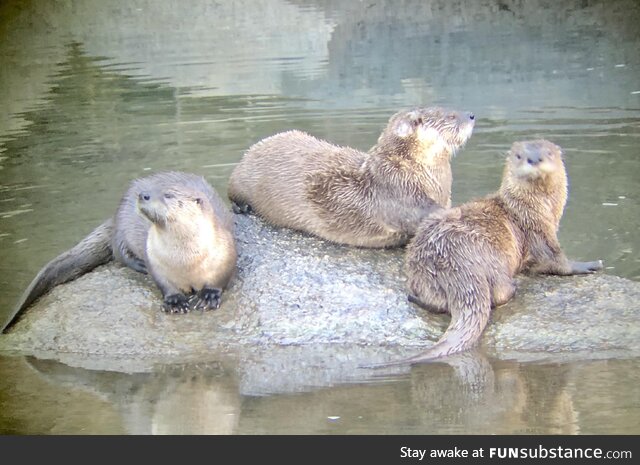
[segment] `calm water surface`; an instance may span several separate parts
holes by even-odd
[[[343,2],[330,0],[126,1],[71,0],[46,2],[5,1],[0,6],[0,320],[5,318],[19,294],[46,261],[75,243],[112,212],[131,178],[167,168],[201,173],[224,195],[228,176],[246,148],[261,138],[294,127],[338,143],[364,149],[372,146],[389,116],[401,107],[436,103],[476,113],[476,131],[465,149],[454,160],[454,204],[493,191],[499,184],[504,153],[515,139],[548,137],[565,149],[571,195],[559,235],[567,254],[578,259],[604,259],[607,273],[640,281],[640,152],[640,5],[634,0],[544,2],[407,1]],[[0,357],[0,433],[132,433],[193,432],[244,433],[640,433],[640,360],[595,360],[524,363],[484,360],[482,383],[471,383],[446,363],[414,368],[406,377],[358,383],[322,383],[301,387],[295,392],[252,392],[233,362],[161,367],[134,374],[74,368],[57,362],[18,357]]]

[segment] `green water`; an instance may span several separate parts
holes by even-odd
[[[561,225],[560,240],[568,255],[578,260],[603,259],[608,273],[640,281],[640,182],[640,6],[634,0],[543,2],[407,1],[345,2],[331,1],[124,1],[71,0],[45,2],[7,1],[0,4],[0,245],[0,319],[4,319],[23,289],[46,261],[75,243],[112,212],[130,179],[164,168],[202,173],[223,195],[233,166],[252,143],[276,132],[296,127],[343,145],[365,149],[372,146],[389,116],[403,106],[438,104],[475,112],[478,121],[472,139],[453,162],[455,204],[497,189],[504,153],[514,140],[544,136],[564,147],[571,194]],[[334,380],[291,392],[248,393],[234,365],[162,367],[147,373],[127,374],[74,368],[52,362],[0,357],[0,433],[66,433],[207,432],[230,433],[640,433],[639,360],[584,361],[549,364],[491,363],[491,375],[481,394],[474,392],[445,364],[414,368],[409,377],[356,384]]]

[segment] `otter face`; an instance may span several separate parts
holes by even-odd
[[[137,203],[138,212],[154,224],[162,228],[187,220],[192,221],[203,217],[203,212],[209,208],[209,203],[201,192],[191,192],[183,187],[175,189],[168,188],[161,191],[151,192],[140,192],[138,196]]]
[[[473,113],[456,111],[438,107],[426,107],[400,112],[393,116],[390,123],[393,133],[398,137],[406,139],[412,137],[423,146],[440,146],[444,149],[454,153],[467,142],[471,135],[475,124],[475,117]]]
[[[510,149],[507,160],[511,171],[517,178],[525,180],[532,180],[547,176],[548,175],[563,170],[562,151],[557,145],[545,140],[527,141],[515,142]]]
[[[166,223],[167,211],[166,205],[162,202],[156,193],[146,192],[140,192],[138,195],[137,204],[136,204],[138,213],[152,223],[164,228]]]

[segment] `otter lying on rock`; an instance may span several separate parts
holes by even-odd
[[[196,308],[218,308],[222,290],[228,283],[235,269],[236,257],[232,215],[218,195],[203,177],[181,172],[163,172],[147,177],[134,180],[123,197],[115,216],[99,226],[73,248],[57,257],[43,267],[24,293],[15,308],[14,313],[3,329],[9,327],[19,313],[54,286],[71,280],[114,258],[135,270],[144,273],[149,272],[162,292],[164,298],[163,309],[173,312],[185,312],[189,310],[187,295],[197,292]]]
[[[237,212],[253,211],[273,225],[300,230],[337,243],[366,247],[391,247],[405,244],[414,233],[420,221],[435,209],[451,206],[451,157],[471,136],[474,125],[474,114],[431,107],[401,111],[392,116],[377,142],[367,153],[346,147],[340,147],[296,130],[280,133],[263,140],[251,146],[230,176],[229,195]]]
[[[514,275],[522,271],[560,275],[583,274],[602,269],[602,261],[582,262],[569,261],[562,251],[557,238],[559,224],[567,198],[567,178],[560,147],[546,140],[515,142],[508,155],[501,186],[498,192],[483,199],[472,201],[455,208],[438,212],[423,221],[407,248],[405,265],[410,293],[409,300],[432,311],[452,314],[450,326],[435,345],[422,354],[394,363],[416,363],[466,350],[476,343],[488,322],[492,307],[502,305],[511,299],[515,292]]]

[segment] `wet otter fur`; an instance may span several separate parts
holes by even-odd
[[[337,146],[296,130],[280,133],[262,140],[250,147],[230,177],[228,192],[237,212],[253,211],[273,225],[300,230],[337,243],[365,247],[391,247],[405,244],[414,233],[422,218],[438,208],[451,206],[451,174],[450,159],[471,136],[474,125],[474,114],[433,107],[401,111],[392,116],[375,145],[366,153],[351,148]]]
[[[561,249],[556,235],[567,198],[567,177],[560,147],[546,140],[514,142],[508,154],[501,187],[498,192],[483,199],[472,201],[455,208],[438,212],[423,221],[413,239],[407,247],[405,266],[410,294],[409,300],[432,311],[451,313],[451,321],[449,327],[435,345],[419,355],[395,363],[417,363],[463,351],[475,345],[487,325],[492,307],[502,305],[512,298],[516,290],[513,278],[519,272],[565,275],[590,273],[602,269],[602,261],[582,262],[569,261]]]
[[[217,194],[204,178],[192,174],[179,172],[161,172],[132,182],[123,197],[116,214],[94,230],[74,247],[55,258],[43,267],[25,291],[15,307],[13,314],[2,330],[8,329],[22,311],[55,286],[74,279],[102,264],[114,259],[140,272],[149,272],[164,296],[163,309],[173,312],[186,312],[190,308],[187,296],[197,290],[196,308],[218,308],[222,290],[228,283],[235,269],[236,257],[232,215]]]

